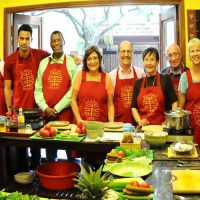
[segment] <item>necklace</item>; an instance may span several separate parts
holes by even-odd
[[[145,85],[147,88],[148,86],[155,86],[155,80],[156,80],[156,76],[155,75],[153,79],[151,79],[151,77],[149,77],[149,79],[146,79],[146,84]],[[153,80],[153,81],[152,81]]]

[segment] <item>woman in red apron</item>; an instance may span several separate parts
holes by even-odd
[[[169,99],[172,100],[172,106],[174,110],[177,106],[177,97],[174,90],[173,84],[168,75],[162,75],[157,72],[157,67],[159,63],[159,55],[157,49],[150,47],[143,52],[143,58],[146,75],[146,77],[142,79],[138,79],[135,84],[133,96],[135,102],[135,106],[132,102],[132,113],[134,118],[140,127],[149,124],[158,125],[163,123],[165,119],[164,111],[166,106],[169,102],[166,102],[165,93],[170,93],[172,92],[175,97],[172,99],[168,96]],[[170,91],[166,91],[165,92],[166,88],[171,88]],[[168,83],[169,87],[166,87]],[[160,83],[162,79],[162,84]],[[137,95],[136,93],[137,90]]]
[[[75,119],[78,122],[82,120],[89,121],[98,121],[105,122],[114,120],[113,90],[114,91],[111,80],[108,74],[102,71],[101,65],[102,57],[99,50],[96,46],[90,46],[85,52],[83,63],[83,70],[78,72],[74,80],[73,86],[72,99],[72,108],[74,113]],[[105,158],[105,154],[99,153],[90,153],[84,152],[84,160],[82,160],[82,165],[86,162],[96,166],[96,167],[102,164]]]
[[[199,90],[200,86],[200,41],[198,38],[194,38],[192,39],[191,39],[188,45],[189,55],[192,65],[191,69],[187,70],[181,77],[179,87],[179,107],[191,111],[190,119],[190,123],[194,136],[195,141],[200,147],[200,94]],[[187,85],[188,84],[187,88],[185,85]]]
[[[133,67],[134,78],[128,79],[119,79],[118,71],[119,69],[117,71],[116,82],[114,96],[115,117],[115,121],[128,123],[135,124],[135,122],[132,116],[131,110],[130,110],[132,99],[133,85],[134,87],[135,82],[137,79],[138,77]]]
[[[72,107],[76,121],[86,120],[87,121],[100,121],[105,122],[114,120],[113,92],[112,84],[109,75],[102,71],[101,64],[102,57],[97,47],[91,46],[86,50],[83,62],[84,63],[83,70],[79,72],[75,78],[74,83],[72,95]]]

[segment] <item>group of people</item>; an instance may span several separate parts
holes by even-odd
[[[50,45],[53,51],[51,54],[45,51],[37,49],[32,49],[30,46],[32,39],[32,30],[29,25],[23,24],[18,31],[18,41],[19,47],[15,52],[6,58],[4,66],[4,92],[8,113],[12,112],[10,106],[14,105],[18,108],[33,108],[38,107],[42,110],[47,121],[54,120],[66,120],[72,123],[83,121],[121,122],[128,123],[141,127],[150,124],[161,124],[165,121],[164,113],[166,110],[175,109],[178,107],[187,109],[192,111],[191,124],[194,134],[196,142],[200,145],[200,139],[198,131],[200,128],[200,117],[199,113],[200,105],[200,96],[198,92],[195,92],[200,83],[200,40],[196,38],[189,41],[189,55],[192,62],[192,68],[189,69],[183,65],[181,52],[177,44],[172,44],[167,48],[166,52],[170,67],[163,69],[160,74],[157,69],[159,64],[159,54],[157,49],[152,47],[146,49],[143,53],[143,57],[144,71],[132,65],[134,49],[130,41],[122,41],[118,48],[119,67],[108,73],[104,72],[102,66],[102,56],[97,46],[89,46],[86,50],[83,58],[81,71],[77,66],[77,61],[79,65],[80,60],[71,56],[66,55],[63,50],[65,43],[64,37],[60,31],[54,31],[50,37]],[[31,149],[32,157],[32,169],[39,165],[40,153],[38,149]],[[47,153],[52,160],[56,155],[56,150],[49,149]],[[70,151],[67,156],[70,157]],[[24,156],[22,152],[20,155]]]

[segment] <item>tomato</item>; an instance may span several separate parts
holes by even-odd
[[[49,124],[47,124],[43,127],[47,130],[50,131],[51,127],[51,125]]]
[[[119,157],[124,158],[126,156],[124,152],[120,150],[117,154],[118,154]]]
[[[145,182],[140,183],[139,186],[140,187],[146,188],[150,188],[150,184],[144,181]]]
[[[77,127],[76,129],[76,133],[81,134],[81,128]]]
[[[45,137],[49,137],[50,135],[50,131],[46,130],[48,129],[42,128],[42,130],[41,128],[39,132],[40,136]]]
[[[52,137],[56,136],[57,130],[53,127],[51,127],[50,132],[50,136]]]
[[[82,134],[86,134],[86,127],[82,127],[81,132]]]
[[[130,182],[130,185],[134,186],[139,187],[139,182],[135,180],[134,180]]]
[[[81,120],[77,122],[77,127],[81,129],[83,125],[83,124],[82,120]]]

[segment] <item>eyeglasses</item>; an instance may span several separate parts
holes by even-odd
[[[169,54],[166,56],[170,59],[173,57],[178,57],[179,55],[179,53],[175,52],[170,54]]]
[[[91,57],[87,58],[87,61],[91,62],[92,61],[96,61],[100,58],[96,57]]]

